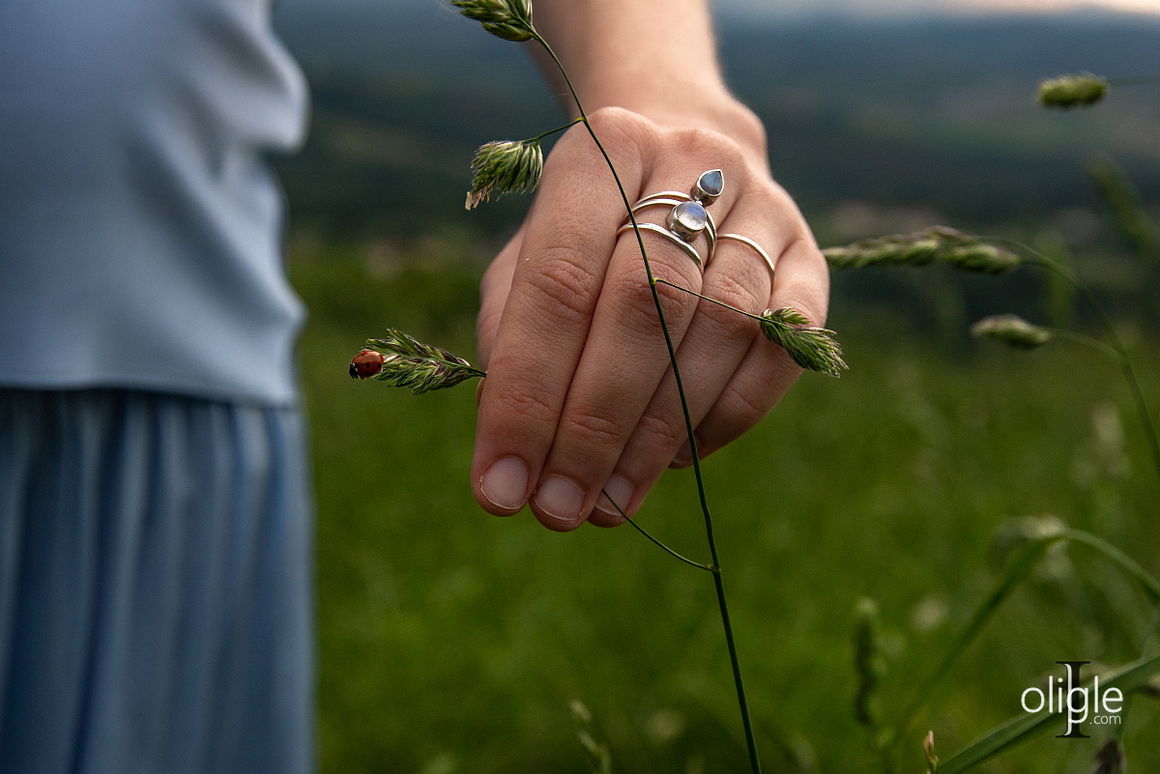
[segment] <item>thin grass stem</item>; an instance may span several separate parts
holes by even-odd
[[[716,568],[711,565],[703,564],[685,557],[668,546],[649,532],[628,515],[616,501],[612,499],[606,491],[602,489],[602,494],[613,506],[621,517],[634,528],[650,541],[675,558],[693,567],[711,572],[717,572]]]
[[[664,285],[724,308],[728,309],[753,319],[759,322],[763,322],[764,318],[757,314],[748,312],[724,302],[712,298],[664,279],[658,277],[654,279],[654,283]]]
[[[1031,259],[1028,263],[1054,273],[1067,281],[1078,290],[1094,313],[1105,331],[1117,355],[1121,370],[1128,384],[1150,451],[1155,472],[1160,480],[1160,438],[1128,351],[1110,317],[1094,293],[1074,272],[1040,251],[1026,244],[1014,240],[996,239],[1024,251]]]
[[[1069,529],[1064,533],[1069,540],[1084,544],[1098,551],[1118,565],[1141,584],[1156,608],[1150,624],[1147,629],[1140,648],[1141,655],[1152,651],[1160,628],[1160,582],[1140,565],[1115,546],[1090,533]],[[1128,694],[1120,714],[1120,722],[1113,731],[1112,736],[1118,742],[1122,740],[1128,714],[1132,704],[1132,695]]]
[[[1160,581],[1134,560],[1114,545],[1090,533],[1079,530],[1067,529],[1060,534],[1067,540],[1086,545],[1096,550],[1117,565],[1139,583],[1154,604],[1160,604]]]
[[[934,690],[957,660],[1011,593],[1030,573],[1042,558],[1050,546],[1060,541],[1067,541],[1084,544],[1100,552],[1138,582],[1154,604],[1160,603],[1160,581],[1122,551],[1101,538],[1080,530],[1065,529],[1033,542],[1011,565],[992,593],[977,609],[936,668],[919,687],[912,702],[902,716],[905,720],[884,738],[883,745],[888,748],[907,736],[916,725],[919,714],[933,697]]]
[[[986,761],[1042,731],[1061,714],[1061,710],[1036,714],[1022,713],[997,726],[941,762],[938,774],[960,774]],[[1101,688],[1119,688],[1125,695],[1140,687],[1160,671],[1160,654],[1155,654],[1122,667],[1111,674],[1101,677]]]
[[[1122,362],[1120,353],[1112,346],[1094,337],[1068,329],[1045,326],[1044,330],[1048,331],[1053,337],[1066,340],[1083,345],[1098,351],[1112,359],[1118,365]]]
[[[1156,608],[1150,624],[1146,630],[1140,649],[1141,654],[1152,652],[1157,642],[1157,638],[1160,633],[1160,607]],[[1134,694],[1128,693],[1124,698],[1124,704],[1120,714],[1120,721],[1113,730],[1111,737],[1121,744],[1127,724],[1127,720],[1133,704]]]
[[[524,140],[525,143],[532,143],[537,142],[548,136],[564,131],[581,122],[583,119],[579,117],[571,121],[555,128],[539,134],[531,138]]]
[[[1029,545],[1019,557],[1009,565],[1006,573],[992,592],[975,611],[966,625],[956,638],[936,668],[920,685],[902,717],[903,721],[886,735],[883,745],[889,747],[895,745],[912,731],[918,720],[919,714],[933,698],[934,690],[945,677],[954,663],[975,639],[1002,604],[1035,567],[1050,545],[1064,538],[1064,534],[1057,534],[1039,540]]]
[[[579,114],[580,119],[605,161],[613,177],[636,238],[673,372],[689,444],[693,470],[704,521],[711,562],[716,593],[734,680],[752,773],[761,774],[761,765],[733,633],[714,534],[711,513],[706,494],[693,425],[673,343],[639,225],[632,210],[632,206],[615,166],[592,126],[566,69],[548,42],[535,32],[532,39],[540,44],[561,74]]]

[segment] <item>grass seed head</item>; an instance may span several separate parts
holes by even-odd
[[[1041,580],[1059,580],[1073,576],[1074,568],[1067,555],[1067,541],[1063,539],[1068,529],[1067,525],[1056,517],[1049,515],[1011,517],[996,529],[988,552],[990,561],[998,568],[1010,561],[1011,556],[1024,550],[1034,543],[1049,541],[1051,544],[1034,575]]]
[[[848,367],[842,356],[841,348],[831,330],[811,325],[809,319],[799,311],[788,307],[775,310],[767,309],[761,315],[761,331],[766,338],[783,347],[793,360],[803,368],[836,377]]]
[[[583,748],[588,755],[593,766],[593,774],[612,774],[612,761],[610,749],[608,744],[597,739],[593,726],[593,718],[587,707],[578,700],[572,700],[570,704],[570,710],[573,718],[577,738]]]
[[[942,262],[961,270],[993,274],[1003,273],[1015,268],[1022,262],[1013,252],[984,241],[977,237],[945,226],[935,226],[919,232],[887,236],[855,242],[848,245],[828,248],[822,251],[831,268],[860,268],[872,266],[923,266],[936,262]]]
[[[939,767],[939,758],[934,752],[934,735],[933,730],[929,730],[923,741],[923,749],[928,765],[928,774],[937,774]]]
[[[477,150],[471,164],[473,173],[472,186],[466,197],[466,209],[470,210],[482,203],[509,193],[531,192],[538,186],[543,166],[543,153],[539,140],[525,141],[495,141],[487,143]]]
[[[853,638],[854,666],[857,679],[857,687],[854,699],[854,717],[861,724],[872,730],[877,724],[875,701],[878,686],[885,670],[884,661],[881,651],[879,633],[879,611],[876,602],[869,598],[861,598],[856,606]]]
[[[1123,774],[1126,770],[1126,759],[1124,751],[1118,740],[1113,738],[1108,740],[1100,747],[1095,758],[1092,774]]]
[[[936,239],[918,234],[912,235],[894,236],[858,242],[844,246],[827,248],[823,253],[832,268],[860,268],[868,266],[902,265],[917,266],[927,265],[937,258],[941,243]]]
[[[991,338],[1015,348],[1024,349],[1036,349],[1051,340],[1052,334],[1046,329],[1032,324],[1017,315],[1006,314],[986,317],[976,322],[971,328],[972,335],[981,338]]]
[[[1038,102],[1045,107],[1065,109],[1080,106],[1089,106],[1103,99],[1109,88],[1109,82],[1105,79],[1089,73],[1080,73],[1061,76],[1041,82],[1038,93]]]
[[[942,257],[944,261],[961,270],[987,274],[998,274],[1005,273],[1017,267],[1021,262],[1020,258],[1010,251],[985,242],[978,242],[971,244],[965,244],[949,248]]]
[[[469,362],[440,348],[425,344],[399,330],[389,328],[384,338],[368,339],[362,351],[351,361],[349,372],[353,378],[381,381],[393,386],[408,388],[415,394],[452,387],[470,378],[486,376],[484,372],[474,368]]]
[[[486,31],[503,39],[514,42],[523,42],[534,38],[536,34],[532,24],[532,8],[530,0],[452,0],[452,4],[459,9],[462,15],[480,22]]]

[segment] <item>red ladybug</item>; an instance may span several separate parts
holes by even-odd
[[[350,377],[356,379],[369,379],[382,371],[385,359],[381,353],[368,349],[363,349],[352,360],[349,367]]]

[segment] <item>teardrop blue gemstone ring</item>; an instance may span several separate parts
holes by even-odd
[[[724,191],[724,175],[722,170],[716,169],[703,172],[690,192],[691,197],[705,206],[710,206]]]

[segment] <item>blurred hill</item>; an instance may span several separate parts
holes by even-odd
[[[1160,17],[1086,11],[1067,14],[869,19],[842,17],[783,20],[724,14],[719,21],[720,50],[730,86],[767,122],[775,174],[798,200],[823,244],[943,222],[979,231],[1028,235],[1050,230],[1064,247],[1075,250],[1118,241],[1085,170],[1094,158],[1108,156],[1125,169],[1152,210],[1160,199],[1160,85],[1116,88],[1099,107],[1062,113],[1042,109],[1033,102],[1038,81],[1054,75],[1087,70],[1111,77],[1160,74]],[[492,38],[442,4],[395,7],[363,2],[325,9],[302,3],[280,5],[275,22],[313,84],[313,129],[305,152],[281,164],[297,234],[339,242],[384,244],[389,253],[407,252],[417,237],[452,233],[484,254],[512,227],[526,203],[517,197],[466,215],[461,207],[471,153],[484,140],[530,136],[558,123],[560,114],[521,47]],[[1139,275],[1118,278],[1121,285],[1139,285]]]

